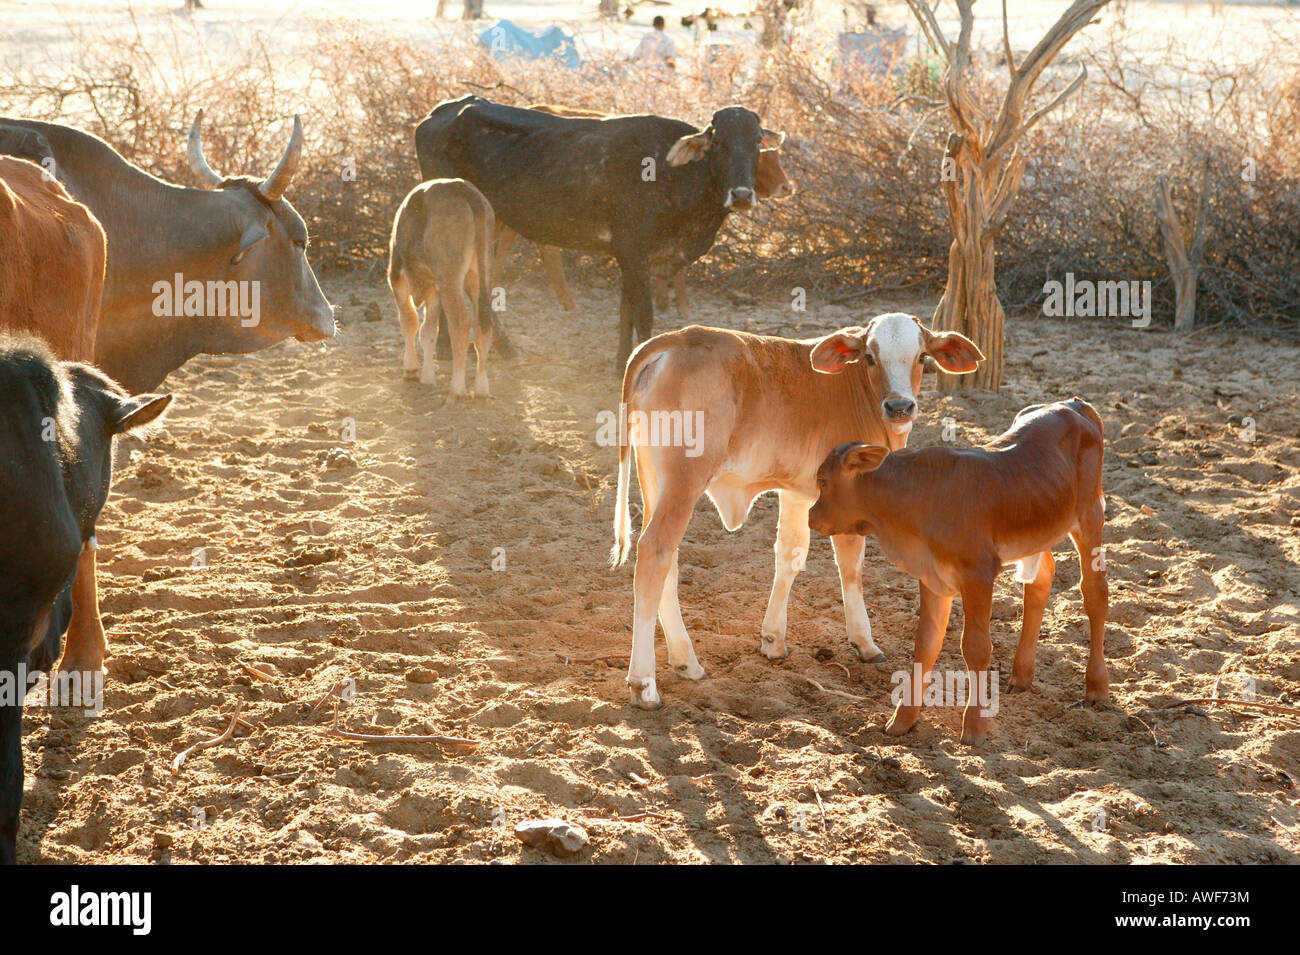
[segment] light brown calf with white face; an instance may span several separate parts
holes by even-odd
[[[407,378],[418,374],[421,382],[432,384],[435,380],[436,344],[439,305],[447,316],[453,354],[453,364],[450,399],[467,400],[466,371],[471,324],[464,297],[467,293],[479,323],[474,338],[477,360],[475,397],[490,397],[486,363],[492,340],[489,282],[492,265],[491,239],[494,228],[494,214],[487,200],[475,186],[462,179],[440,179],[423,182],[407,195],[397,213],[390,244],[389,283],[397,307],[405,342],[403,364]],[[416,356],[415,345],[417,330],[420,334],[423,353],[422,369]],[[426,311],[423,326],[417,308],[423,303]]]
[[[1103,429],[1101,418],[1088,402],[1078,399],[1022,409],[1008,431],[983,448],[961,449],[940,446],[891,452],[887,447],[852,442],[833,449],[816,473],[820,496],[807,517],[811,528],[827,535],[873,534],[889,560],[920,581],[920,606],[913,673],[885,731],[893,735],[905,734],[918,720],[925,681],[941,649],[953,598],[960,593],[965,614],[961,644],[970,689],[987,690],[991,653],[991,608],[995,579],[1005,563],[1018,563],[1017,579],[1025,584],[1022,628],[1010,682],[1012,692],[1026,690],[1033,681],[1035,649],[1053,578],[1052,546],[1069,535],[1080,557],[1082,595],[1091,630],[1085,689],[1087,701],[1105,700],[1109,687],[1103,644],[1109,597],[1102,542],[1104,503],[1102,485]],[[963,713],[962,742],[977,743],[987,736],[989,700],[972,692]]]
[[[651,338],[630,357],[623,380],[622,397],[629,427],[626,442],[620,440],[613,564],[625,562],[631,545],[630,474],[634,454],[644,504],[641,536],[637,545],[633,644],[628,675],[632,703],[645,708],[658,707],[653,639],[657,617],[663,628],[671,666],[685,679],[701,679],[705,674],[696,657],[677,602],[678,548],[697,500],[707,493],[729,531],[741,527],[756,496],[769,490],[778,492],[779,512],[775,577],[761,631],[761,651],[772,660],[786,656],[787,603],[791,587],[809,552],[808,510],[816,498],[816,469],[828,451],[849,439],[903,448],[916,415],[923,366],[928,357],[949,373],[972,372],[983,358],[974,344],[956,332],[932,333],[913,316],[893,313],[876,317],[864,327],[845,328],[819,339],[794,340],[695,326]],[[863,660],[885,659],[873,640],[859,580],[865,540],[856,533],[832,539],[841,579],[848,636]],[[684,437],[686,422],[698,422],[693,447],[664,441],[656,426],[675,412]]]

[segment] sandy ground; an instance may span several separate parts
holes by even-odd
[[[631,568],[607,570],[616,452],[596,444],[596,413],[616,406],[614,291],[577,285],[579,312],[564,314],[535,274],[512,268],[508,318],[525,357],[493,367],[493,401],[445,408],[446,365],[433,388],[402,379],[396,317],[378,276],[326,283],[343,314],[339,338],[324,346],[289,343],[250,357],[199,357],[168,380],[178,404],[161,436],[122,444],[115,489],[101,521],[102,591],[112,654],[103,716],[29,708],[24,739],[29,774],[18,856],[24,862],[550,862],[552,857],[520,846],[509,832],[521,820],[557,815],[587,825],[592,839],[579,862],[1300,862],[1300,719],[1266,713],[1168,704],[1217,693],[1300,705],[1300,419],[1295,346],[1212,329],[1183,340],[1090,320],[1011,319],[1004,393],[941,398],[928,378],[913,446],[938,442],[942,417],[955,418],[959,443],[998,434],[1022,405],[1079,393],[1106,417],[1111,705],[1081,707],[1086,638],[1074,551],[1061,546],[1033,691],[1003,698],[991,741],[977,750],[959,745],[960,711],[936,708],[903,740],[884,737],[892,671],[910,658],[917,586],[868,546],[864,578],[876,636],[891,663],[861,664],[846,641],[830,543],[818,537],[790,604],[790,658],[773,664],[758,653],[758,632],[770,581],[776,499],[761,498],[743,530],[728,535],[703,501],[681,550],[683,612],[710,681],[675,679],[659,645],[661,711],[630,709],[621,659],[630,644]],[[741,309],[697,284],[697,321],[806,337],[898,306],[924,313],[932,301],[878,299],[859,309],[813,305],[794,327],[785,295]],[[1005,572],[995,607],[995,660],[1005,687],[1018,626],[1019,590]],[[323,736],[330,723],[357,732],[474,736],[478,751],[442,751],[428,743],[360,743]],[[176,753],[225,729],[238,700],[251,727],[170,771]],[[961,668],[957,608],[938,668]],[[348,676],[356,693],[311,715],[312,704]]]

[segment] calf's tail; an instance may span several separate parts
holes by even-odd
[[[491,276],[493,267],[492,240],[495,229],[494,212],[485,200],[482,204],[481,214],[474,217],[475,227],[475,238],[478,249],[479,267],[479,304],[477,318],[479,335],[491,334],[493,328],[493,315],[491,305]]]
[[[611,567],[621,566],[628,558],[631,542],[630,487],[631,469],[635,452],[630,439],[625,440],[620,431],[618,435],[619,466],[614,524],[614,542],[610,556]],[[620,415],[629,405],[634,382],[641,370],[646,349],[643,344],[631,356],[625,369],[620,396],[621,402]]]

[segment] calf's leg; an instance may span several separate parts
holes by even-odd
[[[58,671],[86,673],[102,670],[106,651],[106,638],[99,611],[96,576],[97,543],[93,537],[83,547],[79,555],[76,576],[72,590],[73,610],[63,655],[58,667]]]
[[[705,679],[707,675],[697,658],[683,619],[678,598],[678,551],[674,549],[659,605],[659,621],[665,636],[669,661],[677,675],[690,680]]]
[[[1028,690],[1034,679],[1036,648],[1041,629],[1041,624],[1050,595],[1054,571],[1054,559],[1050,550],[1042,553],[1038,572],[1033,582],[1024,584],[1024,602],[1021,634],[1014,660],[1009,688],[1012,693]]]
[[[983,711],[991,706],[992,700],[983,698],[982,689],[991,685],[988,673],[992,654],[991,629],[991,612],[994,583],[997,567],[992,572],[967,578],[961,586],[964,620],[961,648],[967,670],[968,698],[963,714],[962,743],[971,745],[983,742],[987,736],[989,718]]]
[[[854,535],[838,535],[831,538],[840,578],[848,639],[855,648],[860,659],[866,662],[881,663],[886,661],[886,656],[873,641],[870,622],[862,591],[861,571],[865,550],[865,537]]]
[[[470,396],[467,389],[467,366],[471,320],[470,313],[466,310],[465,297],[462,290],[463,282],[449,283],[448,293],[443,296],[443,309],[447,315],[453,353],[451,386],[449,398],[455,400],[467,400]]]
[[[438,331],[443,325],[441,298],[437,287],[431,287],[425,294],[425,315],[420,327],[420,337],[423,357],[419,380],[425,384],[433,384],[436,379],[436,365],[438,349],[437,340]]]
[[[761,652],[770,659],[780,659],[789,655],[786,641],[788,602],[791,589],[796,576],[806,565],[810,540],[808,512],[815,501],[788,491],[778,491],[779,511],[777,537],[775,548],[775,574],[761,630]]]
[[[920,583],[920,606],[915,641],[913,669],[903,687],[904,692],[885,728],[886,734],[898,736],[907,733],[919,718],[926,681],[941,650],[949,619],[953,597],[935,593]]]
[[[412,289],[404,273],[392,283],[391,288],[398,314],[400,326],[404,341],[403,360],[404,375],[408,378],[415,378],[419,373],[419,361],[416,354],[416,339],[420,324],[420,317],[412,295]]]
[[[634,575],[634,606],[633,639],[627,680],[632,704],[645,709],[658,709],[661,701],[656,689],[654,639],[656,622],[670,571],[673,567],[675,555],[690,518],[697,495],[684,504],[682,499],[667,494],[645,524],[638,542]]]
[[[1109,696],[1109,679],[1104,653],[1105,626],[1108,613],[1108,582],[1102,545],[1103,507],[1100,498],[1080,526],[1071,536],[1079,556],[1081,571],[1080,587],[1084,605],[1090,624],[1090,646],[1085,683],[1085,700],[1092,702],[1104,700]]]

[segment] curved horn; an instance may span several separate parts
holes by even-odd
[[[258,187],[263,196],[272,201],[278,200],[286,190],[300,162],[303,142],[303,130],[300,116],[295,115],[292,135],[284,154],[276,168]]]
[[[204,113],[201,108],[197,113],[187,137],[187,154],[190,166],[205,187],[212,188],[223,182],[223,177],[211,168],[204,155],[201,140],[201,125]]]

